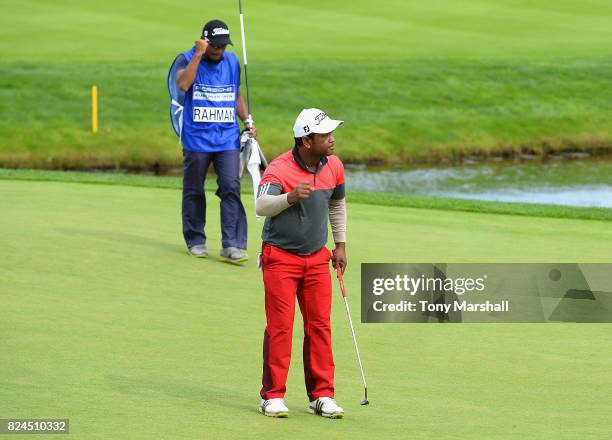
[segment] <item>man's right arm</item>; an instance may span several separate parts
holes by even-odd
[[[296,203],[309,197],[311,190],[308,182],[300,182],[291,192],[285,193],[281,193],[281,186],[273,183],[266,183],[260,184],[255,206],[257,215],[262,216],[274,216],[278,214]]]
[[[195,41],[195,52],[187,67],[178,71],[177,78],[177,84],[182,91],[186,92],[192,85],[196,76],[199,64],[208,46],[208,40],[201,38]]]
[[[256,200],[255,209],[256,207],[256,214],[259,216],[267,216],[271,217],[276,215],[288,208],[290,204],[287,200],[288,193],[278,194],[280,195],[264,194],[260,195]]]

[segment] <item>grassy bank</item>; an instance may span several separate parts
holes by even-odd
[[[347,284],[368,382],[371,406],[361,407],[361,380],[345,313],[335,282],[332,315],[337,400],[346,409],[346,418],[337,423],[307,414],[301,360],[302,335],[300,317],[296,318],[293,355],[286,398],[292,413],[288,420],[272,420],[256,413],[261,376],[261,343],[264,326],[263,286],[253,257],[244,268],[221,263],[218,258],[220,233],[218,203],[210,203],[207,228],[211,258],[204,260],[186,256],[180,230],[180,190],[55,182],[0,180],[0,318],[0,348],[2,352],[0,394],[4,418],[55,417],[70,418],[70,439],[199,439],[203,438],[390,439],[400,437],[515,440],[522,439],[607,439],[611,401],[610,350],[601,350],[612,343],[609,326],[602,324],[414,324],[359,324],[360,262],[609,262],[610,223],[572,219],[523,217],[450,211],[350,204]],[[249,252],[255,254],[262,222],[254,220],[251,198],[244,198],[249,218]]]
[[[608,25],[612,12],[609,2],[589,1],[577,8],[573,3],[544,0],[526,3],[503,1],[490,4],[468,0],[422,3],[393,1],[378,6],[364,0],[349,2],[318,2],[304,6],[269,0],[245,3],[250,53],[249,67],[254,115],[260,130],[260,143],[271,158],[289,146],[293,121],[298,111],[305,106],[319,106],[348,123],[338,131],[338,152],[346,162],[396,163],[459,161],[467,157],[511,156],[525,152],[541,155],[562,151],[610,152],[612,144],[612,35]],[[177,52],[188,49],[206,17],[193,14],[186,18],[177,3],[101,1],[82,3],[65,0],[52,2],[28,1],[8,5],[2,15],[0,77],[0,167],[87,169],[97,168],[164,169],[180,164],[180,148],[169,124],[165,81],[168,66]],[[89,91],[92,83],[100,87],[100,133],[90,134]],[[240,53],[235,5],[220,5],[216,13],[227,20],[235,35],[235,53]],[[359,29],[371,29],[385,36],[384,40],[365,38]],[[34,45],[29,35],[46,35]]]
[[[372,70],[364,61],[334,61],[319,63],[262,62],[253,67],[253,107],[260,130],[260,143],[269,157],[275,157],[291,145],[291,129],[297,108],[325,103],[328,112],[348,122],[337,131],[338,153],[347,162],[397,163],[455,161],[468,157],[510,156],[524,152],[542,155],[565,150],[612,152],[612,61],[591,59],[559,62],[534,62],[524,66],[518,62],[388,61]],[[0,166],[9,167],[80,169],[105,168],[166,169],[181,163],[180,145],[170,127],[163,78],[166,66],[139,63],[109,64],[43,65],[10,63],[0,67],[3,101],[12,104],[2,116]],[[97,83],[100,91],[100,132],[95,135],[87,131],[90,118],[88,111],[89,84]]]

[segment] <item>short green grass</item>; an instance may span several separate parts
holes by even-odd
[[[484,2],[475,0],[419,2],[315,1],[304,5],[271,0],[245,1],[253,109],[264,151],[272,158],[291,144],[291,128],[295,117],[302,107],[318,106],[348,123],[337,132],[339,152],[346,161],[388,163],[455,161],[467,156],[511,155],[524,150],[544,154],[552,150],[610,151],[612,126],[612,32],[609,25],[612,8],[605,0],[581,2],[541,0]],[[210,14],[207,7],[185,14],[193,5],[167,1],[144,2],[96,1],[84,3],[72,0],[46,1],[27,0],[6,6],[0,19],[0,166],[75,169],[108,168],[152,169],[173,167],[180,163],[180,148],[169,124],[165,74],[175,54],[189,48]],[[235,2],[215,6],[214,15],[225,18],[233,31],[236,53],[241,57],[238,19]],[[100,87],[100,133],[89,134],[89,93],[92,83]]]
[[[336,286],[332,317],[338,402],[347,410],[345,420],[329,421],[307,414],[302,374],[300,318],[296,320],[293,361],[289,377],[287,400],[292,412],[289,420],[270,420],[257,413],[264,320],[262,282],[255,261],[262,221],[254,220],[252,198],[243,198],[249,217],[249,249],[252,259],[243,267],[223,264],[218,257],[220,236],[218,204],[210,192],[208,230],[211,259],[192,259],[185,254],[180,229],[180,191],[176,189],[77,183],[71,182],[0,180],[0,335],[0,396],[2,418],[47,417],[70,418],[72,439],[311,438],[518,439],[607,439],[612,408],[609,346],[612,340],[607,324],[512,324],[458,325],[358,324],[360,262],[608,262],[612,230],[605,221],[475,213],[349,203],[347,286],[369,384],[371,406],[361,407],[361,381],[345,314]]]

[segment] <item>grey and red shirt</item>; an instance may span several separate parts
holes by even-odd
[[[266,218],[262,233],[263,241],[293,253],[306,254],[315,252],[322,248],[327,243],[328,235],[328,227],[329,205],[330,200],[340,200],[345,198],[345,181],[344,168],[339,158],[333,155],[322,158],[316,171],[309,171],[301,160],[296,146],[290,151],[284,153],[269,164],[261,180],[258,191],[258,197],[263,194],[278,195],[290,192],[301,182],[305,181],[309,182],[312,190],[309,197],[289,207],[276,215]]]

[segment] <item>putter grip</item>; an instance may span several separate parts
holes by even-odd
[[[338,268],[336,270],[338,280],[340,285],[341,291],[342,296],[346,298],[346,296],[347,296],[345,287],[341,270],[342,269]]]

